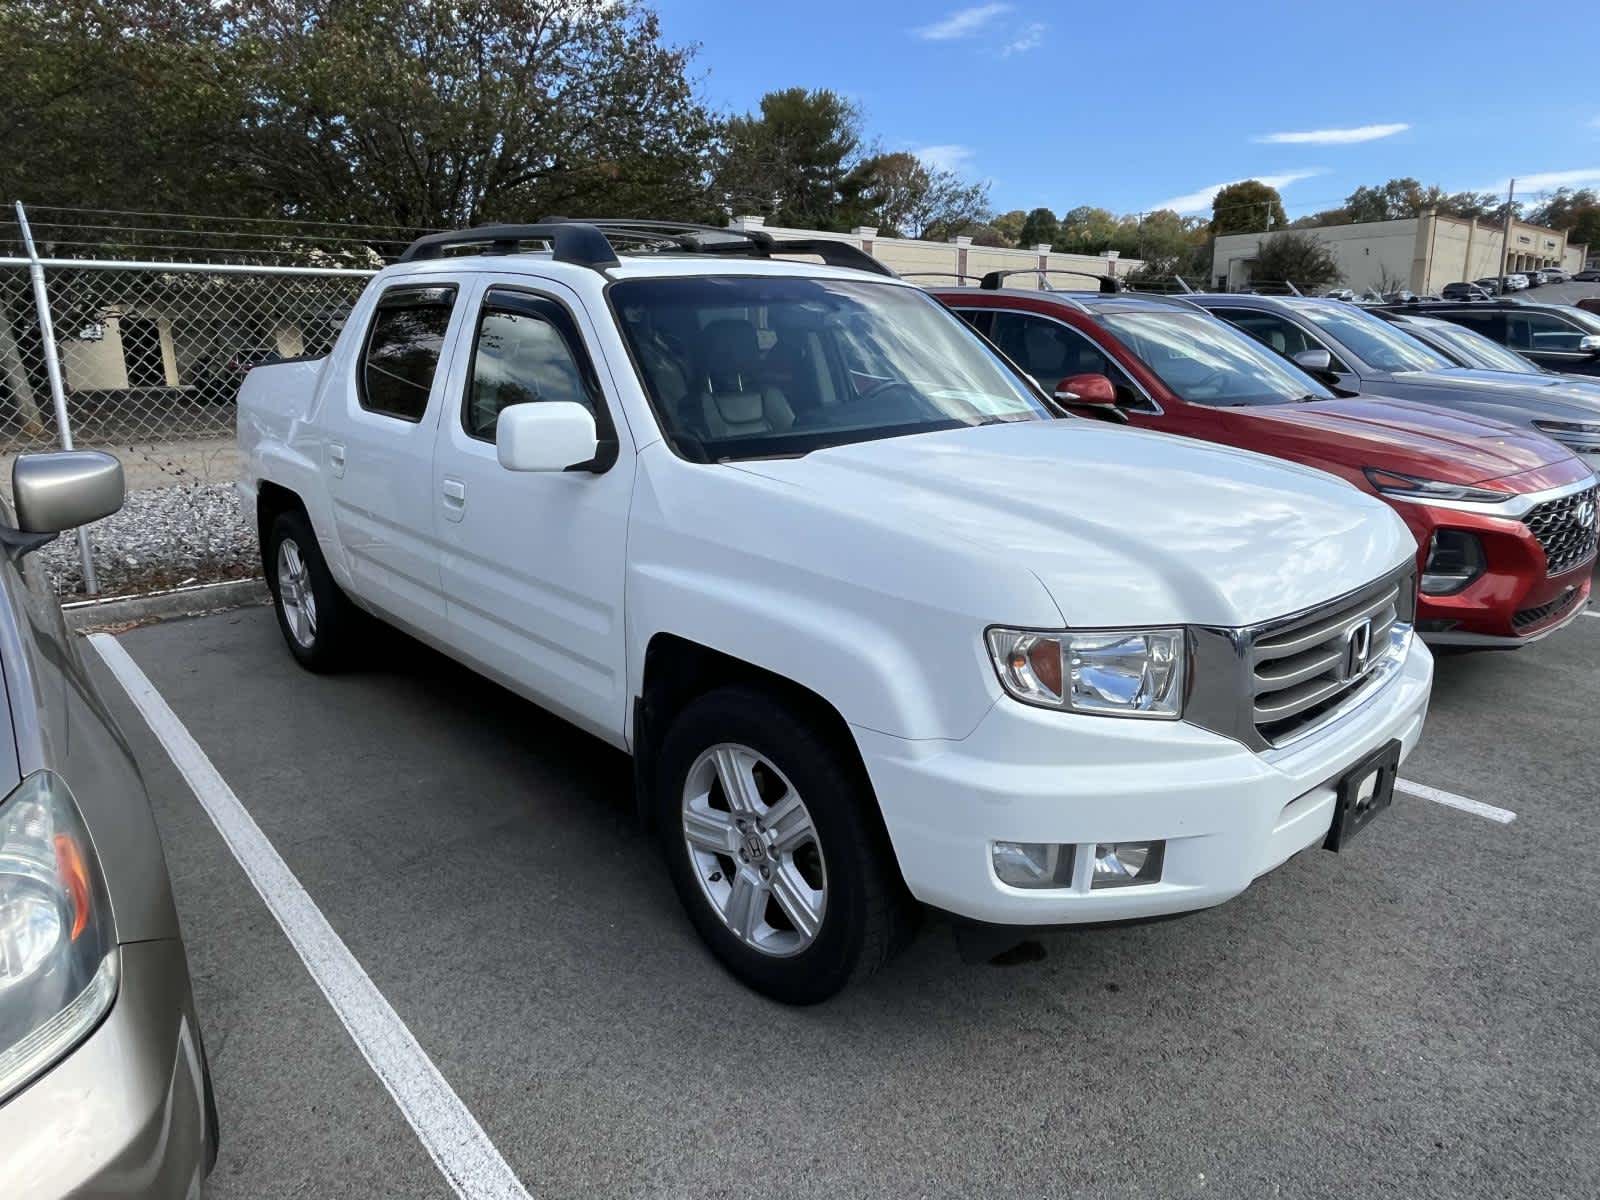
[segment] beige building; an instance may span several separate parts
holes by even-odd
[[[1420,294],[1436,293],[1447,283],[1501,275],[1505,232],[1499,223],[1446,215],[1431,211],[1416,218],[1297,230],[1317,237],[1332,253],[1342,272],[1342,285],[1358,292],[1404,288]],[[1574,271],[1583,267],[1588,247],[1568,244],[1565,232],[1516,220],[1510,230],[1510,251],[1504,268],[1507,273],[1548,266]],[[1255,265],[1261,242],[1280,235],[1276,232],[1227,235],[1216,239],[1213,254],[1213,283],[1237,290],[1256,278]]]
[[[1048,243],[1028,248],[993,248],[973,245],[971,237],[958,237],[947,242],[878,237],[876,228],[859,227],[848,234],[768,226],[760,216],[739,216],[730,221],[733,229],[761,228],[779,237],[821,238],[845,242],[865,250],[903,276],[919,277],[946,274],[980,276],[990,271],[1043,269],[1079,271],[1102,275],[1127,276],[1143,265],[1141,260],[1120,257],[1118,251],[1107,251],[1102,255],[1065,254],[1052,251]],[[1056,288],[1094,289],[1092,280],[1056,279]],[[1036,288],[1037,276],[1021,276],[1009,282],[1008,287]],[[939,283],[939,279],[929,278],[924,282]]]

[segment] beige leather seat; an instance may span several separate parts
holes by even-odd
[[[692,418],[698,416],[706,437],[721,438],[787,432],[796,420],[783,390],[764,383],[764,368],[755,326],[747,320],[727,319],[713,322],[702,331],[702,366],[697,413],[685,414]]]

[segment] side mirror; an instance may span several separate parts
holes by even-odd
[[[1307,349],[1296,353],[1292,357],[1292,361],[1303,369],[1313,374],[1327,374],[1332,373],[1332,360],[1330,352],[1325,349]]]
[[[1600,335],[1585,335],[1580,338],[1578,344],[1579,352],[1600,354]]]
[[[1060,403],[1077,406],[1116,406],[1115,389],[1108,377],[1098,373],[1085,373],[1063,378],[1056,386],[1053,397]]]
[[[20,455],[15,461],[12,474],[13,497],[19,531],[24,534],[53,536],[65,530],[86,525],[117,512],[124,505],[125,485],[122,464],[112,455],[97,451],[61,451]]]
[[[501,466],[511,471],[554,472],[586,467],[595,460],[598,448],[597,430],[592,413],[573,400],[515,404],[502,410],[498,416],[496,431],[497,458]]]

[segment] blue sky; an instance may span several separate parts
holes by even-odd
[[[1302,4],[1148,0],[1125,5],[1037,0],[914,3],[898,0],[733,6],[711,0],[655,0],[668,40],[701,43],[697,63],[705,95],[716,107],[745,112],[768,90],[797,85],[834,88],[862,105],[866,131],[890,150],[905,149],[989,182],[996,211],[1091,204],[1126,213],[1166,207],[1209,213],[1209,194],[1220,184],[1254,176],[1279,186],[1291,217],[1334,206],[1356,186],[1408,174],[1451,191],[1500,189],[1515,174],[1520,196],[1568,186],[1600,186],[1600,89],[1591,56],[1578,37],[1559,34],[1546,45],[1509,37],[1508,27],[1536,18],[1502,2]]]

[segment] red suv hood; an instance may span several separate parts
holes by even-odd
[[[1542,435],[1482,418],[1399,400],[1362,397],[1231,409],[1228,418],[1245,447],[1306,462],[1336,464],[1350,468],[1377,467],[1435,481],[1464,485],[1503,481],[1504,490],[1520,493],[1551,484],[1535,482],[1551,475],[1565,480],[1568,461],[1581,466],[1570,452]]]

